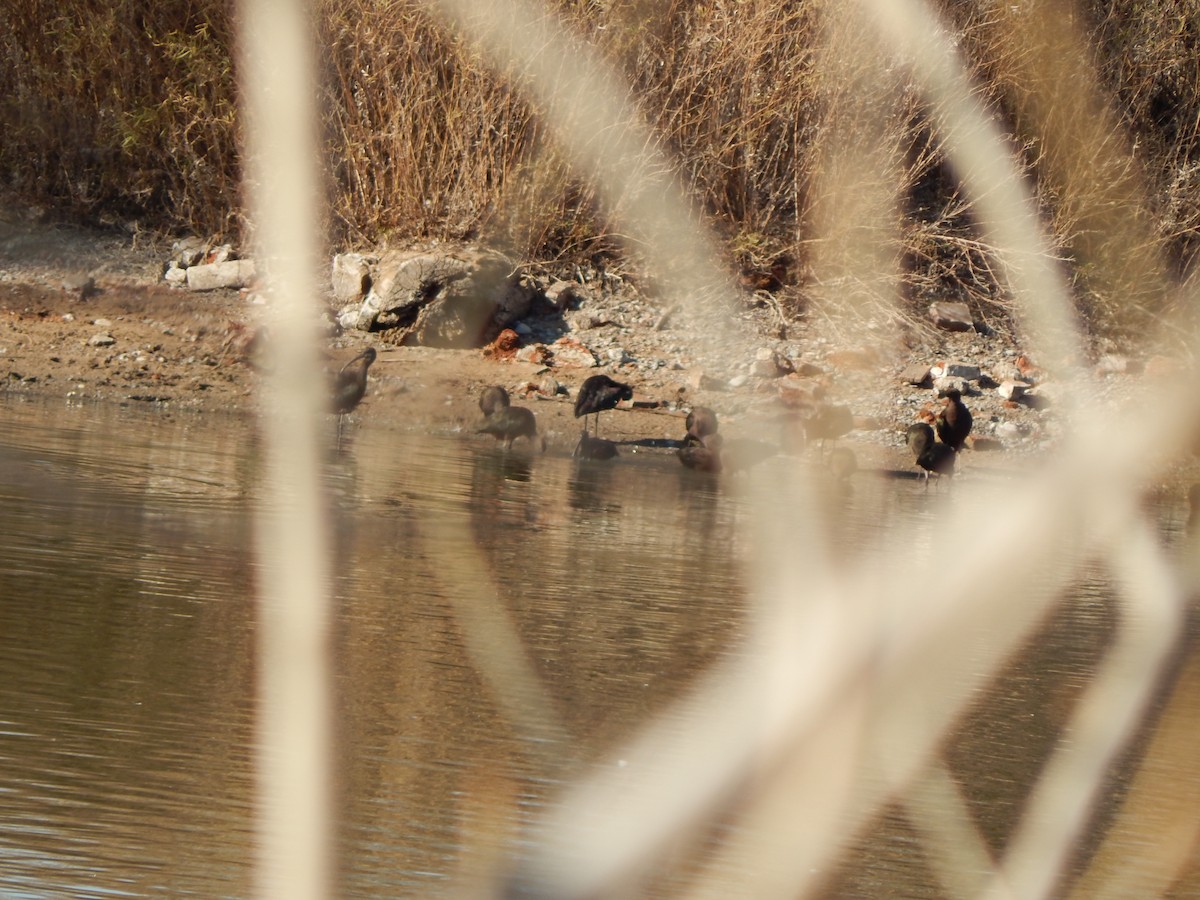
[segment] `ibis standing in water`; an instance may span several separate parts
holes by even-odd
[[[578,392],[574,409],[575,418],[583,417],[595,413],[598,432],[599,413],[604,410],[615,408],[620,401],[632,399],[633,392],[631,386],[618,382],[606,375],[595,375],[585,379]],[[585,433],[587,433],[585,418]]]
[[[543,453],[546,448],[545,436],[538,433],[535,414],[529,409],[522,407],[502,406],[488,416],[483,426],[476,432],[489,434],[502,441],[504,450],[510,450],[516,438],[525,437],[531,446],[536,438],[539,442]]]
[[[510,398],[505,388],[499,385],[491,385],[484,389],[479,399],[479,406],[485,417],[489,417],[502,408],[510,407]]]
[[[346,363],[338,373],[335,380],[332,398],[332,410],[337,416],[337,440],[340,450],[340,441],[343,416],[355,410],[366,394],[368,371],[377,356],[375,348],[368,347]]]
[[[366,392],[368,371],[377,356],[375,349],[368,347],[345,364],[336,377],[332,401],[332,411],[339,416],[352,412],[360,404]]]
[[[689,432],[682,445],[677,451],[677,455],[683,465],[690,469],[712,473],[720,473],[722,469],[721,449],[723,441],[720,434],[711,434],[703,438]]]
[[[807,440],[820,440],[821,455],[823,458],[826,441],[836,441],[855,428],[854,416],[848,407],[827,403],[825,388],[819,384],[813,391],[814,405],[812,411],[804,423]]]
[[[719,425],[717,416],[714,411],[706,407],[694,407],[688,414],[686,420],[687,436],[703,439],[718,432]]]
[[[907,429],[906,438],[908,446],[914,455],[916,463],[923,470],[927,489],[929,473],[934,473],[940,476],[953,477],[957,452],[948,444],[936,441],[933,428],[922,421],[912,425]]]

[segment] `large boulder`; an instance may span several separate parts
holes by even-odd
[[[479,348],[494,338],[500,330],[527,314],[536,291],[504,255],[486,250],[466,249],[453,252],[389,252],[382,256],[371,279],[371,289],[361,304],[343,311],[339,318],[344,326],[373,331],[396,330],[395,340],[405,344],[447,348]]]

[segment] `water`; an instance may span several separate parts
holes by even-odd
[[[476,440],[422,437],[366,428],[329,465],[329,533],[337,554],[334,625],[339,866],[339,897],[474,896],[535,838],[538,814],[567,782],[611,763],[610,754],[641,725],[665,711],[710,665],[745,649],[747,560],[754,555],[756,521],[741,484],[688,472],[669,456],[627,455],[614,464],[579,465],[567,458],[503,454]],[[243,420],[117,407],[72,407],[0,400],[0,897],[250,897],[252,877],[255,621],[251,515],[259,490],[253,432]],[[1085,578],[1003,677],[973,709],[943,753],[988,846],[1000,851],[1073,703],[1113,636],[1117,618],[1102,577]],[[828,896],[946,897],[902,808],[886,810],[829,876]],[[933,535],[938,502],[910,482],[862,477],[851,495],[837,496],[833,539],[846,560],[863,559],[891,521],[916,522]],[[484,672],[506,628],[516,635],[545,695],[512,708]],[[520,718],[539,704],[542,720]],[[1167,537],[1179,529],[1172,510]]]

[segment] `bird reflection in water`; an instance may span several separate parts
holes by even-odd
[[[611,494],[613,471],[612,467],[591,465],[583,460],[576,460],[568,480],[568,503],[572,509],[583,512],[614,512],[620,510],[620,504],[614,501]]]

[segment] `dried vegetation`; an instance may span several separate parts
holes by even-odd
[[[1010,305],[1002,275],[977,221],[975,206],[946,162],[938,116],[886,51],[869,54],[829,0],[678,0],[665,4],[599,4],[557,0],[556,13],[625,75],[641,114],[677,169],[671,173],[722,240],[747,290],[767,290],[795,314],[814,298],[854,304],[900,299],[913,311],[933,297],[965,299],[982,319],[1005,317]],[[1080,312],[1094,334],[1121,338],[1139,334],[1171,308],[1194,263],[1200,221],[1200,0],[1003,4],[942,2],[941,7],[981,97],[1011,137],[1012,152],[1033,185],[1042,218],[1071,281]],[[574,170],[517,74],[494,72],[483,55],[415,0],[318,0],[316,5],[332,244],[359,246],[406,239],[481,240],[548,267],[596,263],[636,270],[638,250],[623,239],[620,203],[601,205],[592,173]],[[162,3],[19,0],[0,6],[1,185],[11,194],[76,218],[244,238],[247,228],[240,199],[232,5],[222,0],[166,0]],[[878,279],[862,281],[841,256],[870,252]],[[875,185],[847,208],[845,184]]]

